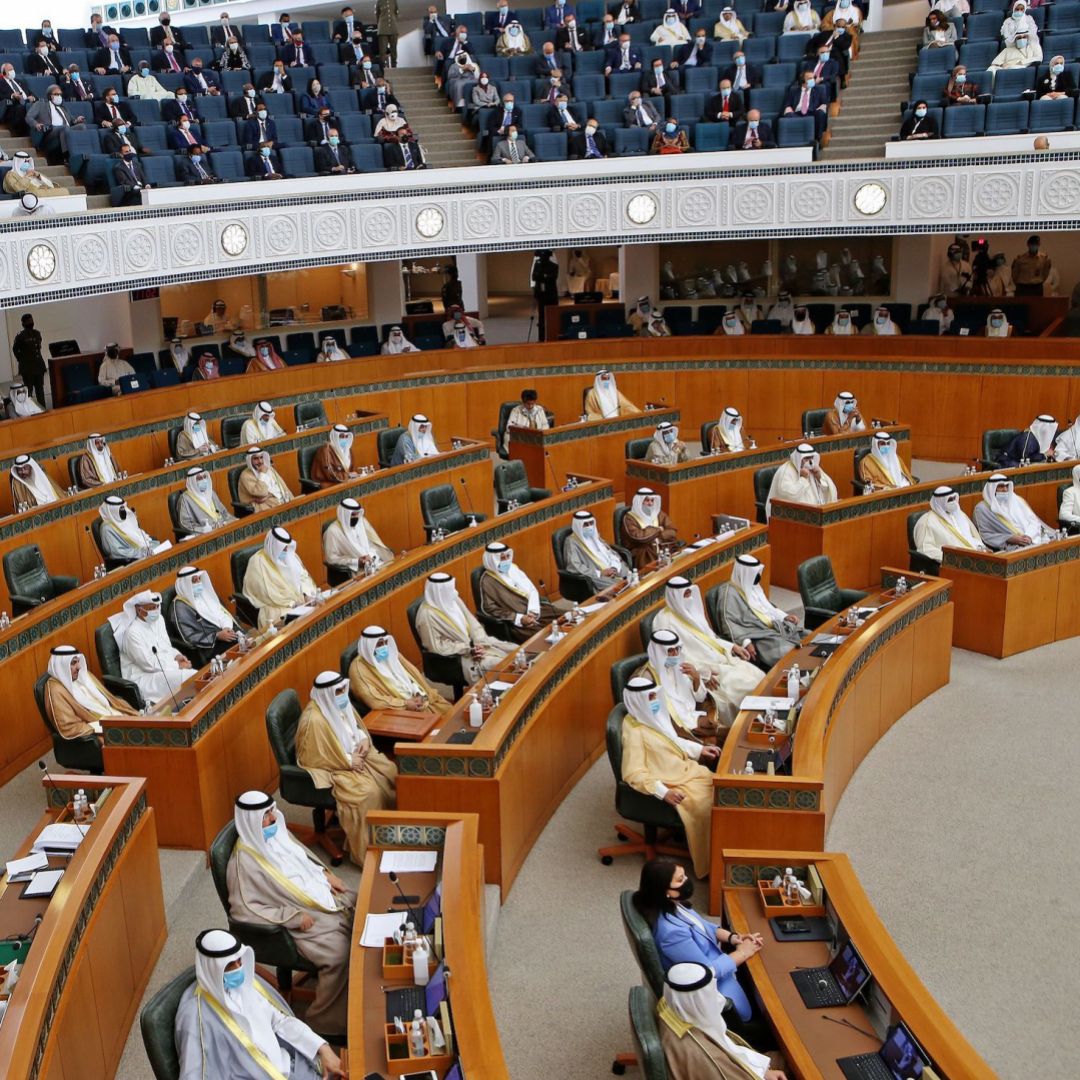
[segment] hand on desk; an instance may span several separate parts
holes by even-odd
[[[758,935],[749,935],[741,937],[736,948],[730,955],[735,964],[739,965],[758,953],[763,948],[763,939]]]
[[[538,626],[538,621],[537,617],[529,613],[525,613],[521,619],[521,626],[528,628],[532,628]]]
[[[188,669],[192,668],[192,664],[190,660],[177,652],[176,657],[178,667],[182,669]]]
[[[618,572],[615,568],[607,567],[602,572],[602,576],[609,579],[618,576]]]
[[[343,1078],[347,1080],[347,1073],[344,1069],[340,1060],[328,1043],[324,1043],[319,1049],[317,1056],[323,1067],[323,1076],[331,1080],[338,1078]]]
[[[787,614],[784,621],[796,624],[798,621],[797,617],[793,614]]]
[[[218,631],[216,636],[218,640],[230,642],[235,642],[237,639],[237,633],[233,630],[223,629]]]
[[[1006,542],[1008,546],[1029,546],[1033,543],[1032,538],[1026,535],[1013,535],[1015,536],[1010,536]]]

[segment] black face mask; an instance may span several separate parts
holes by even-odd
[[[127,520],[128,513],[127,509],[121,508],[118,512],[118,516],[121,521]]]
[[[109,348],[107,351],[108,358],[113,359],[118,359],[118,350]],[[131,155],[125,155],[123,159],[129,163],[131,159]]]
[[[756,585],[760,584],[762,577],[762,572],[759,571],[756,576],[754,582],[755,586]]]
[[[359,515],[350,515],[349,520],[350,527],[356,527],[359,523]]]
[[[692,898],[694,891],[694,883],[692,879],[687,878],[678,889],[678,899],[684,903],[688,903]]]

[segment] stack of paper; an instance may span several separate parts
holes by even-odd
[[[383,914],[367,914],[360,942],[362,946],[372,948],[382,948],[387,938],[392,938],[408,917],[399,911]]]
[[[12,882],[18,880],[28,880],[34,872],[48,868],[48,858],[43,852],[37,852],[24,858],[10,861],[6,864],[7,881]]]
[[[405,850],[387,850],[382,853],[379,869],[381,873],[409,873],[430,872],[435,869],[437,862],[437,852],[433,851]]]
[[[75,851],[82,842],[85,830],[76,824],[70,823],[53,823],[44,828],[32,845],[32,852],[50,852],[71,853]]]

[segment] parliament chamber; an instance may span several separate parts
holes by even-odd
[[[14,1080],[549,1080],[624,1074],[650,1080],[973,1080],[1073,1075],[1080,1047],[1069,1005],[1080,989],[1068,925],[1076,894],[1073,687],[1080,649],[1080,264],[1075,258],[1077,1],[913,5],[892,0],[561,0],[536,7],[301,0],[288,12],[257,0],[56,0],[31,18],[0,17],[0,666],[7,699],[0,749],[0,1076]]]

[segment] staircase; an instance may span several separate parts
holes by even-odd
[[[51,166],[46,164],[43,155],[39,155],[32,146],[29,137],[14,137],[8,128],[2,128],[0,132],[0,147],[8,158],[13,158],[17,151],[27,151],[34,157],[36,169],[60,187],[64,187],[73,194],[85,194],[85,187],[77,183],[68,170],[66,165]],[[87,196],[88,208],[109,207],[109,198],[106,196]]]
[[[842,96],[842,111],[829,122],[830,142],[820,155],[822,161],[848,159],[884,159],[884,145],[898,132],[901,120],[899,106],[908,99],[910,91],[909,75],[916,63],[916,49],[921,39],[921,28],[865,33],[861,38],[859,58],[850,64],[848,85]]]
[[[387,73],[388,79],[407,119],[424,150],[430,167],[457,167],[478,165],[472,133],[463,130],[459,113],[448,107],[446,95],[435,89],[431,67],[396,68]]]

